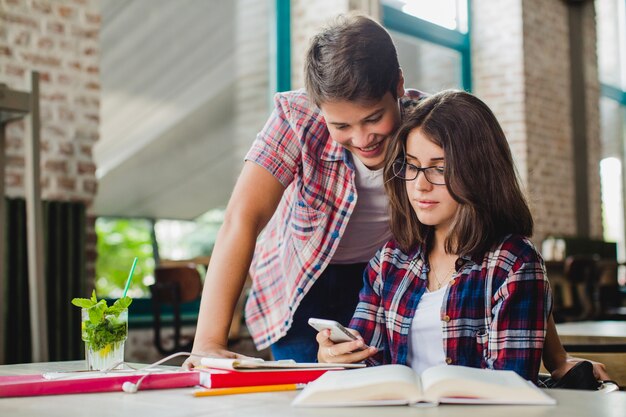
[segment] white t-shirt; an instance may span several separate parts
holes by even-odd
[[[446,363],[445,360],[445,353],[443,347],[443,332],[441,318],[441,310],[448,285],[447,285],[434,292],[426,291],[422,296],[419,302],[413,319],[411,325],[409,341],[409,349],[408,362],[412,368],[419,374],[430,367]]]
[[[383,169],[371,170],[362,163],[359,158],[350,155],[355,167],[355,184],[357,191],[357,202],[335,253],[331,261],[334,264],[347,264],[365,262],[369,262],[379,248],[392,238],[389,226],[389,218],[388,199],[384,191],[383,178]]]

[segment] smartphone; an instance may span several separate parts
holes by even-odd
[[[342,325],[338,322],[334,320],[321,319],[317,318],[309,318],[308,324],[317,330],[320,331],[327,329],[330,329],[330,340],[335,343],[339,343],[352,341],[357,340],[357,337],[350,332]]]

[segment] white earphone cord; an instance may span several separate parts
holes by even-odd
[[[153,373],[149,370],[172,359],[179,356],[193,356],[202,357],[202,355],[199,355],[188,352],[177,352],[151,364],[143,368],[135,368],[130,366],[124,362],[117,363],[103,372],[107,372],[117,367],[117,366],[124,365],[128,367],[137,371],[149,371],[139,379],[136,383],[132,383],[131,381],[127,381],[122,384],[122,390],[127,393],[135,393],[139,390],[140,386],[144,379]]]

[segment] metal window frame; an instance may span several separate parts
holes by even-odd
[[[461,56],[461,85],[464,90],[471,92],[472,88],[471,55],[471,46],[470,42],[471,30],[471,19],[468,19],[468,32],[465,34],[455,30],[447,29],[427,21],[405,13],[398,9],[387,5],[382,5],[383,17],[383,25],[389,29],[459,52]],[[471,16],[470,3],[471,2],[467,1],[468,16]]]

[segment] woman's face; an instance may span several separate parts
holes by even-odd
[[[413,181],[406,181],[407,195],[419,221],[423,224],[434,227],[436,231],[447,232],[460,204],[454,200],[445,185],[435,185],[428,181],[422,170]],[[409,133],[406,145],[406,162],[418,168],[437,167],[440,174],[445,166],[445,157],[443,149],[430,140],[420,129],[416,128]],[[437,174],[437,168],[430,169],[433,174],[430,179],[436,176],[444,177]],[[441,182],[437,180],[433,182]]]

